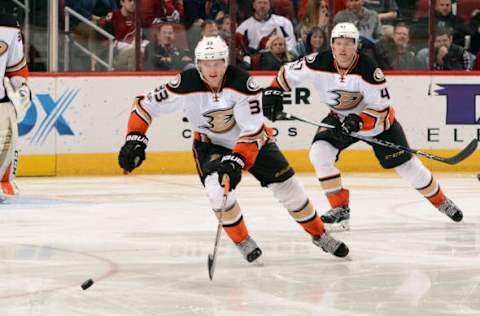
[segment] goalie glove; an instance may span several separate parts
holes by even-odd
[[[126,171],[130,172],[134,169],[140,166],[145,159],[145,150],[148,144],[148,138],[144,135],[137,132],[134,132],[127,135],[125,144],[122,147],[119,153],[118,160],[120,167]]]
[[[228,175],[230,180],[230,191],[234,190],[239,183],[241,179],[242,174],[242,170],[245,165],[244,159],[238,154],[234,153],[225,155],[222,159],[217,171],[218,177],[219,182],[222,187],[225,185],[225,175]]]
[[[22,121],[25,114],[30,105],[31,101],[31,92],[28,86],[25,81],[11,80],[15,82],[16,81],[21,83],[19,85],[13,84],[9,78],[5,77],[3,82],[5,89],[7,95],[14,107],[16,112],[18,122]]]

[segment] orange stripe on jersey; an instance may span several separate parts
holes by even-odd
[[[27,63],[25,58],[23,57],[19,62],[11,66],[6,67],[5,72],[8,77],[11,77],[16,75],[20,75],[26,77],[28,77],[28,68]],[[26,76],[20,74],[23,74],[26,73]]]
[[[265,128],[265,125],[261,125],[263,126],[256,132],[252,134],[244,135],[240,136],[237,142],[232,151],[241,155],[245,160],[245,170],[247,170],[253,166],[258,155],[259,151],[268,140],[271,137],[269,133],[273,132]]]
[[[136,112],[132,112],[129,118],[128,125],[128,133],[137,132],[141,133],[141,134],[145,135],[147,131],[149,126]]]
[[[382,130],[388,130],[393,123],[395,119],[395,111],[393,107],[387,107],[385,110],[378,111],[371,109],[367,109],[360,113],[359,115],[362,120],[363,124],[362,131],[367,131],[373,129],[378,125],[382,124]]]

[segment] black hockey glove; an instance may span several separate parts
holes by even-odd
[[[362,119],[358,115],[351,113],[346,117],[342,123],[341,127],[343,132],[348,135],[349,135],[354,132],[358,132],[362,127],[363,123]]]
[[[120,167],[126,171],[130,172],[134,169],[140,166],[145,159],[145,150],[147,146],[148,142],[148,138],[146,136],[139,133],[134,132],[127,135],[125,144],[122,147],[119,153],[118,160]]]
[[[218,174],[218,178],[219,182],[222,187],[225,185],[225,175],[228,175],[230,182],[230,191],[234,190],[240,182],[242,174],[242,170],[245,165],[243,158],[240,155],[233,153],[223,156],[220,164],[217,170]]]
[[[264,116],[273,122],[277,120],[278,115],[283,112],[283,92],[279,89],[270,87],[263,90],[262,100],[262,104],[263,112]]]

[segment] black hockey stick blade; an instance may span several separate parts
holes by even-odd
[[[464,149],[457,154],[449,158],[444,158],[442,161],[448,164],[452,165],[457,164],[470,156],[470,155],[474,153],[477,148],[478,144],[478,140],[477,139],[473,139]]]
[[[210,281],[211,279],[212,281],[215,268],[215,257],[211,254],[209,254],[208,257],[208,269]]]

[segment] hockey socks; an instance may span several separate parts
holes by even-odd
[[[301,209],[294,211],[289,211],[289,213],[303,228],[308,233],[313,236],[321,236],[324,232],[324,226],[322,222],[318,216],[312,204],[308,199],[307,202]]]

